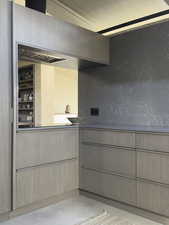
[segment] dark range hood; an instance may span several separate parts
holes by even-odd
[[[53,54],[49,53],[46,51],[40,50],[35,48],[24,46],[19,45],[18,54],[20,60],[26,60],[31,61],[37,63],[45,63],[50,64],[58,62],[65,60],[67,59],[60,57],[56,56]]]

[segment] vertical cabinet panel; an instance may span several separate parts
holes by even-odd
[[[46,199],[50,197],[60,195],[73,190],[78,189],[78,161],[76,160],[69,160],[67,161],[49,165],[20,170],[18,171],[16,176],[17,184],[17,208]]]
[[[11,80],[10,82],[11,76],[11,51],[10,53],[11,47],[11,2],[7,0],[0,0],[0,214],[5,212],[10,211],[11,207],[11,144],[10,146],[11,140],[11,133],[10,126],[11,128],[10,119],[10,100]]]
[[[125,149],[114,147],[108,147],[88,145],[81,144],[80,157],[80,162],[82,167],[95,169],[102,170],[112,171],[113,172],[123,174],[129,176],[135,177],[136,175],[135,162],[136,158],[134,150]]]
[[[33,166],[50,162],[54,162],[63,160],[67,159],[76,158],[78,155],[78,142],[79,144],[78,135],[78,128],[67,128],[65,129],[57,129],[42,131],[43,130],[28,131],[22,132],[22,131],[17,133],[16,159],[16,165],[17,169],[22,168]]]

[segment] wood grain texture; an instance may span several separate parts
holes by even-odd
[[[68,129],[55,129],[43,131],[42,130],[38,130],[21,132],[17,133],[16,144],[16,165],[17,169],[22,168],[33,166],[35,166],[41,164],[59,161],[67,159],[76,158],[78,157],[78,152],[79,146],[78,148],[79,141],[78,128],[70,128]]]
[[[143,182],[138,181],[137,186],[137,206],[163,215],[169,216],[169,188],[167,187],[156,184],[154,184]]]
[[[80,133],[80,137],[82,142],[89,142],[103,144],[119,146],[130,147],[135,147],[135,134],[134,132],[116,131],[103,130],[87,129],[81,129]]]
[[[141,134],[136,134],[136,147],[138,148],[150,150],[159,151],[169,152],[169,135],[165,134],[159,134],[143,133],[139,133]]]
[[[11,79],[10,81],[11,75],[11,29],[10,31],[11,25],[11,3],[7,0],[1,0],[0,3],[0,79],[1,77],[0,84],[0,213],[8,212],[11,208],[11,133],[10,126],[11,128],[10,120],[11,122],[10,113],[10,99]]]
[[[80,147],[80,163],[82,167],[94,169],[104,170],[111,171],[117,173],[123,174],[129,176],[135,177],[136,175],[136,168],[135,164],[136,156],[135,151],[131,150],[121,149],[123,148],[111,147],[106,147],[99,145],[93,146],[95,145],[87,145],[81,144]]]
[[[136,181],[133,179],[128,179],[123,177],[112,175],[101,173],[95,171],[84,169],[80,169],[80,187],[83,191],[84,190],[98,194],[112,199],[127,203],[132,205],[136,205]]]
[[[28,169],[19,170],[17,173],[16,177],[17,181],[17,189],[16,200],[17,198],[16,207],[18,208],[46,199],[53,196],[58,196],[70,191],[77,189],[78,189],[79,185],[78,184],[78,160],[69,160],[64,162],[41,166]]]
[[[137,153],[137,177],[139,177],[147,179],[166,184],[169,184],[169,154],[159,154],[148,152],[144,152],[140,151],[138,152]]]

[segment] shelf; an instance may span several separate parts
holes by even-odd
[[[34,125],[34,123],[32,122],[27,121],[29,122],[20,122],[19,121],[18,126],[30,126]]]
[[[30,100],[26,101],[20,101],[19,104],[26,103],[33,103],[33,101],[28,101]]]
[[[33,79],[27,79],[29,80],[25,80],[19,81],[20,84],[24,83],[33,82]]]
[[[19,91],[24,90],[29,90],[34,88],[32,87],[25,87],[23,88],[19,88]]]
[[[19,111],[33,111],[33,108],[29,108],[31,109],[19,109]]]

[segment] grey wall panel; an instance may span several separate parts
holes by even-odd
[[[41,166],[42,167],[36,167],[28,169],[19,170],[16,175],[17,184],[16,207],[19,208],[23,206],[43,200],[53,196],[58,196],[67,192],[78,189],[79,184],[78,179],[78,161],[76,160],[69,160],[64,162]]]
[[[16,169],[34,166],[41,164],[59,161],[67,159],[76,158],[78,157],[79,141],[79,133],[78,128],[72,128],[66,129],[67,128],[63,129],[40,130],[27,131],[23,132],[23,131],[17,133],[16,142]]]
[[[125,33],[111,38],[110,46],[111,62],[111,66],[100,67],[89,70],[82,71],[79,76],[79,112],[81,119],[84,123],[96,123],[137,126],[169,126],[169,78],[168,74],[169,68],[168,60],[169,48],[169,22],[164,22],[146,28]],[[100,107],[100,116],[90,116],[90,107]]]
[[[5,212],[10,211],[11,207],[11,136],[10,131],[11,133],[10,126],[11,126],[10,121],[10,100],[11,78],[11,22],[11,5],[10,1],[6,0],[0,0],[0,80],[0,136],[0,214]]]
[[[15,28],[15,41],[27,43],[31,45],[55,51],[74,56],[80,58],[95,62],[109,64],[109,39],[103,36],[68,23],[61,21],[49,16],[47,16],[34,10],[33,10],[16,5],[15,4],[14,9],[15,22],[14,20]]]

